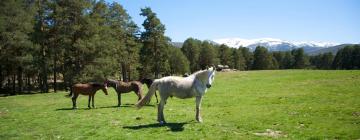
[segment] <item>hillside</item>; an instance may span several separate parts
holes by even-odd
[[[351,45],[349,46],[354,45],[356,44],[341,44],[343,45],[339,45],[331,47],[325,48],[318,50],[309,52],[308,54],[310,55],[314,55],[326,53],[330,52],[335,55],[337,52],[339,50],[345,47],[346,46],[347,46]]]

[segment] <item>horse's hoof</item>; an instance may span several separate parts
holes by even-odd
[[[196,119],[198,121],[196,122],[202,123],[204,121],[200,118]]]
[[[159,121],[159,124],[162,125],[166,124],[166,122],[164,121]]]
[[[77,107],[73,107],[73,109],[79,109]]]

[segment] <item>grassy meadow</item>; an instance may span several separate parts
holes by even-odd
[[[71,99],[63,96],[69,93],[64,92],[44,94],[25,95],[0,97],[0,139],[129,139],[267,139],[271,138],[284,139],[360,139],[360,71],[336,71],[314,70],[276,70],[274,71],[254,71],[217,73],[213,86],[206,94],[202,103],[202,109],[203,123],[196,123],[195,118],[195,98],[183,100],[175,98],[169,98],[164,113],[168,124],[159,125],[156,120],[157,110],[155,96],[149,105],[138,110],[133,106],[138,97],[133,93],[123,94],[122,99],[123,104],[120,108],[116,107],[117,101],[115,92],[111,88],[108,97],[99,90],[95,97],[96,109],[87,109],[88,96],[82,96],[78,97],[78,110],[72,110]]]

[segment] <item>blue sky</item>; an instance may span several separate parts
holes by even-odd
[[[321,41],[341,43],[360,43],[360,0],[107,0],[107,2],[116,1],[122,5],[133,19],[140,27],[143,22],[144,18],[139,15],[140,9],[146,6],[150,7],[157,14],[161,21],[166,27],[166,35],[170,37],[173,41],[183,41],[189,37],[196,38],[200,40],[238,37],[248,39],[269,37],[292,41]]]

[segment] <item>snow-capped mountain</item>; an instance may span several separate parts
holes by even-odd
[[[246,47],[253,51],[258,46],[262,46],[266,47],[269,51],[287,51],[291,50],[295,48],[304,48],[305,53],[306,52],[310,52],[315,51],[320,49],[335,46],[340,44],[335,43],[323,42],[313,42],[315,41],[307,42],[292,42],[284,40],[277,39],[271,38],[250,39],[234,38],[226,38],[224,39],[218,39],[212,40],[215,42],[219,44],[224,44],[230,47],[239,48],[237,47],[243,46],[241,47]]]

